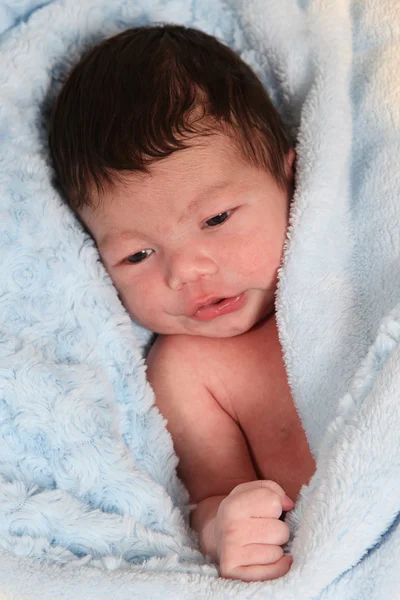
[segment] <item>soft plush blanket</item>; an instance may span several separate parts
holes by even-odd
[[[0,368],[0,598],[4,599],[90,598],[141,599],[256,599],[386,600],[400,597],[400,441],[400,168],[400,4],[389,0],[55,0],[0,2]],[[261,77],[283,117],[297,148],[296,190],[277,297],[277,317],[289,381],[317,466],[316,474],[304,489],[290,518],[294,563],[288,575],[278,581],[249,584],[218,579],[216,568],[200,555],[188,523],[188,495],[175,474],[177,461],[170,438],[146,380],[142,349],[149,335],[131,322],[98,258],[96,248],[61,201],[54,186],[46,143],[49,108],[66,73],[89,45],[124,28],[156,21],[169,21],[196,26],[216,35],[241,53]]]

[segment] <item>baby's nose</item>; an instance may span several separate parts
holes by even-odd
[[[179,290],[183,285],[194,282],[199,279],[215,274],[218,270],[217,264],[215,262],[211,257],[187,252],[179,252],[170,262],[168,266],[167,277],[167,283],[170,288],[174,290]]]

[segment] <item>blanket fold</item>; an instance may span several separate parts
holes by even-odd
[[[81,0],[0,2],[0,393],[0,597],[21,599],[54,598],[238,598],[347,600],[396,598],[399,592],[400,432],[400,174],[396,163],[400,150],[400,6],[388,0],[203,0]],[[281,113],[296,147],[296,186],[277,296],[277,321],[291,390],[318,467],[313,478],[303,490],[288,520],[292,535],[289,548],[295,560],[289,574],[280,580],[249,584],[218,579],[217,568],[199,553],[196,537],[188,526],[188,493],[177,477],[173,445],[146,378],[143,348],[151,335],[130,321],[91,241],[57,195],[46,144],[49,108],[67,72],[89,45],[126,28],[162,20],[202,28],[234,48],[256,70]]]

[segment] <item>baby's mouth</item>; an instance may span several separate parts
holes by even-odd
[[[220,298],[208,303],[203,305],[196,310],[198,310],[205,307],[219,304],[225,300],[225,298]]]
[[[246,301],[246,293],[243,292],[237,296],[225,298],[217,298],[209,302],[198,307],[192,315],[192,318],[202,321],[211,320],[220,316],[234,312],[243,306]]]
[[[219,297],[214,297],[210,296],[205,298],[202,302],[200,298],[198,302],[192,304],[185,313],[187,316],[191,316],[195,315],[199,311],[209,307],[217,306],[223,302],[227,298]]]

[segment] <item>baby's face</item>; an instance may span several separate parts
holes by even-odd
[[[94,237],[103,261],[127,310],[135,321],[152,331],[163,334],[185,334],[215,337],[230,337],[246,332],[273,310],[277,278],[286,232],[291,191],[281,189],[271,175],[245,162],[226,137],[216,135],[199,140],[189,148],[175,153],[151,166],[150,174],[132,173],[122,182],[105,192],[100,206],[95,209],[86,208],[81,211],[81,217]],[[287,170],[291,174],[294,151],[287,156]]]

